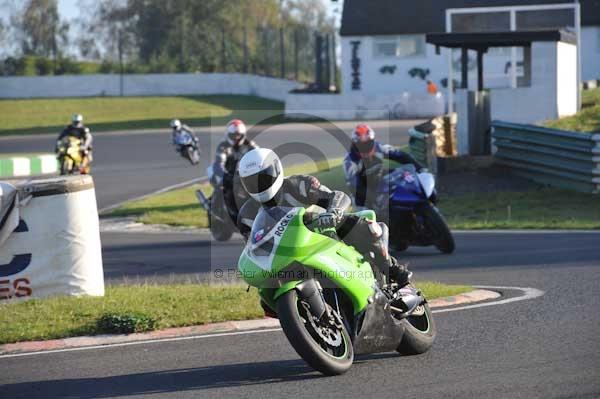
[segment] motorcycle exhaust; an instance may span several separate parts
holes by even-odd
[[[414,313],[424,302],[424,298],[418,291],[410,292],[404,292],[403,294],[402,289],[399,291],[400,297],[396,299],[391,301],[390,305],[390,309],[400,317],[403,318],[407,317]]]

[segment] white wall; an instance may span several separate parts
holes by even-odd
[[[284,101],[289,91],[297,87],[298,83],[294,81],[243,74],[227,74],[216,73],[212,74],[138,74],[124,75],[124,96],[170,95],[198,95],[223,94],[254,95],[275,100]],[[0,77],[0,98],[64,97],[115,96],[120,96],[120,76],[116,74],[108,75],[80,75],[29,77]]]
[[[582,80],[589,80],[600,79],[600,26],[589,26],[585,27],[582,27],[581,33],[582,49],[581,58],[582,56]]]
[[[446,49],[437,56],[434,45],[426,45],[426,55],[404,58],[374,58],[373,53],[373,40],[378,37],[384,38],[387,36],[346,36],[341,39],[342,53],[341,75],[343,92],[382,93],[400,93],[406,91],[412,93],[426,93],[426,87],[425,82],[418,78],[412,78],[408,75],[408,71],[415,67],[430,69],[429,79],[435,82],[440,90],[444,91],[439,81],[447,76],[448,72]],[[582,27],[582,80],[600,79],[600,27]],[[484,57],[484,81],[487,88],[495,88],[510,87],[510,75],[505,71],[506,64],[510,59],[509,51],[497,49],[491,49]],[[352,69],[351,65],[352,49],[350,42],[355,40],[361,41],[358,52],[358,56],[361,60],[360,70],[361,90],[355,91],[351,89],[352,77]],[[379,70],[383,65],[396,65],[396,70],[394,74],[381,74]],[[476,86],[476,71],[474,67],[469,73],[469,87],[474,90]],[[458,60],[460,56],[460,50],[454,50],[453,59]],[[460,73],[457,69],[453,77],[460,82]],[[469,52],[469,57],[475,61],[475,52]]]
[[[566,43],[546,42],[534,42],[532,48],[531,86],[512,89],[496,89],[490,90],[491,119],[519,123],[535,123],[559,117],[559,111],[562,117],[576,113],[576,76],[574,72],[576,67],[576,59],[575,46]],[[559,92],[562,96],[559,100]]]
[[[558,117],[574,115],[577,111],[578,94],[577,89],[577,49],[576,45],[561,42],[557,42],[557,74],[556,78],[557,82],[557,109]]]
[[[426,45],[426,55],[403,58],[373,58],[373,36],[346,36],[341,39],[342,55],[341,72],[342,76],[342,92],[347,93],[364,93],[397,94],[405,91],[417,94],[426,93],[426,82],[417,77],[413,78],[409,76],[408,71],[413,68],[429,68],[431,72],[428,78],[436,83],[442,91],[439,81],[447,76],[446,58],[435,55],[435,47],[431,45]],[[361,41],[357,55],[361,59],[360,70],[361,90],[352,90],[352,68],[351,64],[352,48],[350,42],[356,40]],[[396,70],[394,74],[381,74],[379,70],[384,65],[396,65]]]
[[[342,63],[341,67],[342,79],[342,88],[344,92],[383,93],[388,94],[406,92],[417,94],[426,93],[426,82],[417,77],[413,78],[408,74],[409,70],[416,67],[430,70],[430,74],[426,79],[435,82],[441,92],[446,92],[439,81],[447,77],[448,72],[447,59],[447,50],[443,48],[439,56],[435,51],[435,46],[427,44],[425,48],[425,55],[402,58],[378,58],[373,56],[373,43],[378,38],[385,38],[385,36],[342,37]],[[506,69],[506,65],[510,60],[510,51],[499,49],[492,49],[484,56],[484,81],[487,88],[510,87],[510,76]],[[357,55],[361,60],[360,70],[361,90],[352,90],[352,68],[351,64],[352,48],[350,42],[356,40],[361,41]],[[471,68],[468,75],[468,83],[470,88],[474,89],[477,83],[476,58],[476,52],[469,51],[469,55]],[[457,62],[453,78],[460,82],[460,50],[454,50],[452,59]],[[380,68],[387,65],[397,66],[394,74],[381,74]]]
[[[425,118],[443,115],[445,111],[445,99],[441,93],[435,96],[427,94],[412,94],[408,93],[392,94],[371,94],[349,93],[344,92],[340,94],[289,94],[286,100],[285,113],[289,116],[294,113],[304,113],[330,120],[351,120]]]

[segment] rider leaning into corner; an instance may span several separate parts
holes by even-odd
[[[195,143],[197,144],[198,140],[193,130],[186,124],[182,124],[180,120],[174,118],[170,123],[172,130],[172,144],[177,146],[177,137],[182,134],[186,133],[190,135]],[[177,152],[180,149],[176,148]]]
[[[90,132],[90,129],[83,125],[83,116],[80,114],[74,114],[69,125],[62,131],[57,140],[55,151],[58,151],[58,148],[62,140],[66,137],[75,137],[81,140],[80,149],[82,156],[82,163],[80,168],[80,172],[86,174],[90,173],[90,165],[93,159],[92,154],[92,144],[93,138]]]
[[[367,124],[358,124],[354,130],[352,136],[352,144],[350,150],[346,156],[343,163],[346,181],[348,185],[356,190],[355,205],[358,208],[362,208],[369,204],[372,204],[372,196],[379,180],[385,171],[383,160],[388,159],[404,164],[413,164],[418,172],[423,170],[422,165],[410,154],[397,149],[387,144],[382,144],[375,140],[375,133]]]
[[[375,262],[380,271],[393,281],[403,286],[409,283],[410,274],[405,265],[400,264],[388,252],[388,227],[383,223],[373,222],[355,215],[345,215],[344,211],[352,204],[350,198],[343,192],[330,189],[320,183],[316,177],[307,175],[295,175],[285,178],[280,160],[273,150],[261,148],[249,152],[240,160],[239,173],[243,186],[251,197],[241,208],[238,217],[238,229],[247,238],[250,232],[253,221],[261,205],[265,207],[281,206],[292,207],[317,205],[327,210],[318,217],[317,223],[320,229],[335,228],[338,236],[349,245],[353,246],[368,259],[373,252]]]
[[[258,148],[254,141],[248,139],[246,136],[247,129],[243,121],[235,119],[227,123],[225,138],[217,145],[215,160],[212,166],[212,174],[210,177],[211,184],[215,187],[223,187],[224,200],[230,209],[236,209],[239,207],[235,204],[234,187],[238,185],[234,183],[238,163],[243,156],[250,151]]]

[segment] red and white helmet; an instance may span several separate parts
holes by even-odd
[[[358,124],[355,128],[352,135],[352,140],[353,144],[358,151],[362,154],[368,154],[372,152],[374,148],[375,144],[375,132],[366,124]]]
[[[236,145],[240,143],[245,137],[247,131],[246,126],[243,121],[238,119],[234,119],[227,123],[226,134],[226,138],[231,145]]]

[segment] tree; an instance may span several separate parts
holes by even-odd
[[[61,22],[59,16],[58,11],[57,0],[28,0],[23,8],[21,15],[17,18],[14,24],[21,37],[21,47],[23,54],[57,58],[61,51],[68,43],[68,33],[69,27],[66,22]]]
[[[248,71],[263,74],[275,73],[281,70],[281,37],[284,36],[284,56],[289,64],[294,60],[295,42],[300,44],[299,52],[305,61],[301,66],[306,75],[312,73],[314,58],[313,40],[315,30],[331,30],[323,0],[306,0],[307,4],[299,0],[169,0],[100,0],[81,8],[89,11],[88,19],[85,25],[87,36],[79,41],[82,54],[91,54],[93,48],[100,50],[102,59],[117,61],[119,44],[130,71],[133,65],[138,65],[142,70],[152,72],[168,71],[235,72]],[[291,65],[285,71],[293,71]]]

